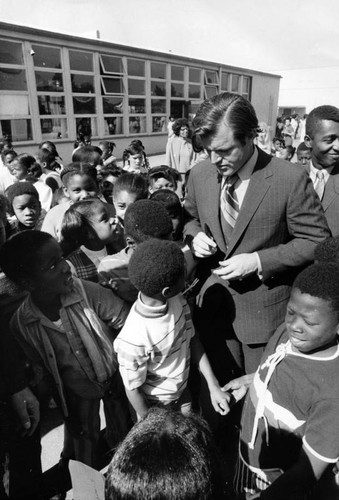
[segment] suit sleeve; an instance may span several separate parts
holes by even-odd
[[[194,181],[194,173],[192,170],[188,180],[187,189],[187,194],[185,199],[184,206],[185,224],[183,233],[185,238],[189,243],[202,229],[200,222],[199,214],[195,196]]]
[[[312,183],[306,172],[302,171],[296,177],[289,192],[286,205],[286,219],[290,240],[285,243],[262,250],[258,250],[258,254],[261,262],[263,279],[273,278],[276,273],[284,272],[294,267],[303,266],[310,263],[314,260],[314,250],[316,245],[331,235],[320,201],[314,191]]]

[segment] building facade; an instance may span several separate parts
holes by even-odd
[[[56,143],[59,153],[69,159],[76,138],[79,133],[91,134],[93,145],[102,140],[114,141],[117,146],[116,155],[121,156],[123,150],[133,138],[141,138],[149,155],[164,152],[167,139],[167,124],[170,116],[192,118],[203,100],[222,91],[228,91],[241,94],[252,102],[261,120],[274,127],[278,100],[280,76],[195,59],[119,45],[98,40],[92,40],[4,23],[0,23],[0,137],[10,137],[17,152],[33,152],[41,141],[50,140]]]

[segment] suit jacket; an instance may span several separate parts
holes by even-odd
[[[334,167],[330,173],[328,181],[326,183],[323,198],[321,202],[324,210],[328,225],[330,229],[333,236],[339,235],[339,164],[334,166]],[[307,171],[309,175],[309,167]]]
[[[192,169],[188,184],[188,194],[185,202],[186,222],[184,232],[189,242],[199,231],[206,231],[207,224],[218,247],[218,253],[210,258],[200,260],[199,264],[201,275],[206,277],[208,271],[218,266],[218,261],[243,253],[258,252],[262,268],[262,280],[256,273],[242,280],[228,281],[213,277],[210,283],[223,286],[222,292],[225,297],[225,306],[229,311],[229,323],[225,328],[233,328],[236,335],[244,344],[265,343],[283,321],[292,282],[301,269],[313,261],[315,245],[330,235],[321,204],[305,171],[290,163],[270,156],[259,149],[258,156],[238,218],[227,248],[222,229],[220,219],[220,196],[221,180],[215,167],[208,161],[201,162]]]

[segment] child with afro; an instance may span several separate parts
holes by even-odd
[[[310,265],[298,275],[293,285],[284,323],[277,330],[268,343],[256,373],[244,376],[227,383],[223,390],[231,391],[237,401],[249,390],[244,404],[241,427],[238,466],[235,481],[237,493],[247,494],[246,498],[254,498],[278,500],[300,498],[338,498],[339,489],[335,484],[332,468],[339,458],[339,387],[338,383],[339,367],[339,268],[337,264],[323,262]],[[328,496],[329,492],[335,496]]]
[[[14,184],[8,187],[5,193],[8,202],[9,226],[7,237],[24,230],[40,230],[46,213],[46,211],[41,208],[41,204],[39,200],[39,194],[34,185],[31,182],[23,181]]]
[[[191,400],[187,385],[191,355],[192,361],[197,363],[207,383],[214,410],[221,414],[227,414],[229,394],[221,390],[201,344],[195,335],[188,305],[182,294],[185,282],[185,266],[183,253],[174,242],[152,239],[138,245],[131,257],[129,265],[130,282],[139,290],[138,299],[133,305],[123,328],[114,342],[114,347],[118,356],[119,367],[129,400],[139,419],[145,416],[150,406],[159,405],[168,405],[185,413],[191,410]]]

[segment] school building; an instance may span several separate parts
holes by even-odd
[[[79,132],[92,134],[92,144],[98,144],[99,140],[109,140],[117,143],[115,153],[118,157],[133,138],[141,139],[149,155],[164,152],[167,140],[167,123],[170,116],[192,118],[203,100],[223,91],[228,91],[241,94],[250,100],[256,109],[259,119],[274,127],[277,112],[280,76],[218,63],[109,43],[98,39],[94,40],[4,23],[0,23],[0,137],[10,136],[17,152],[35,152],[39,143],[47,139],[55,142],[60,155],[68,161],[73,149],[73,144]]]

